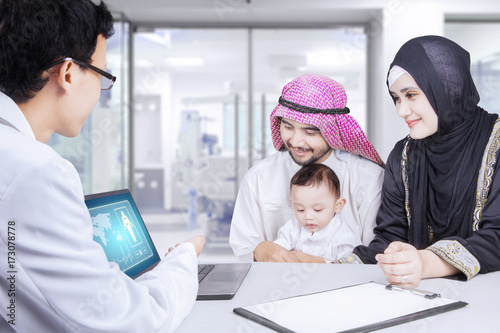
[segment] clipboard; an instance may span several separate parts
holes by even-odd
[[[445,298],[438,294],[421,290],[414,290],[372,282],[367,283],[273,301],[233,309],[234,313],[261,324],[278,332],[289,333],[313,332],[317,333],[348,332],[368,332],[401,324],[467,306],[469,303]]]

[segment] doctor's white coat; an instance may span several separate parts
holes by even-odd
[[[195,300],[198,286],[197,277],[197,258],[193,244],[182,244],[173,251],[153,270],[133,281],[122,272],[116,264],[108,262],[100,245],[93,241],[93,226],[85,204],[79,176],[74,167],[47,145],[37,141],[29,124],[17,105],[8,97],[0,93],[0,116],[5,124],[0,124],[0,288],[0,332],[169,332],[175,330],[189,312]]]

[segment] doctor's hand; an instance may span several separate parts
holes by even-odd
[[[389,283],[407,288],[413,288],[417,287],[422,278],[423,272],[423,265],[421,256],[418,250],[413,246],[409,244],[401,242],[392,242],[385,250],[383,254],[377,254],[375,258],[378,262],[377,264],[383,271]]]
[[[299,259],[295,255],[284,248],[272,242],[268,241],[263,241],[257,245],[254,251],[254,257],[255,261],[268,262],[293,262],[298,263]]]
[[[203,247],[205,243],[206,242],[204,237],[199,235],[190,238],[185,241],[188,242],[192,243],[195,247],[195,249],[198,257],[200,255]]]
[[[205,238],[202,236],[201,236],[197,235],[199,236],[194,236],[190,238],[189,238],[184,242],[188,242],[193,244],[194,245],[197,256],[199,256],[205,243]],[[175,247],[170,247],[165,255],[168,255],[174,248],[180,245],[179,243],[175,245]]]

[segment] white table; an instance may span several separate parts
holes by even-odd
[[[210,332],[229,332],[233,333],[270,332],[274,331],[233,313],[233,308],[294,296],[338,288],[373,281],[381,283],[387,283],[382,271],[375,265],[294,264],[282,263],[254,263],[238,292],[232,300],[220,301],[196,301],[191,312],[178,329],[177,333]],[[438,332],[500,332],[500,272],[476,275],[478,276],[467,282],[445,279],[435,279],[423,280],[417,288],[441,293],[442,297],[460,300],[470,304],[466,307],[405,324],[384,329],[378,332],[423,332],[427,333]]]

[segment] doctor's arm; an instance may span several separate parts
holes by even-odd
[[[190,243],[194,246],[196,254],[198,257],[200,255],[204,245],[206,241],[204,237],[199,235],[198,236],[194,236],[189,238],[184,242],[189,243]],[[180,245],[180,243],[179,243],[175,245],[175,247],[170,247],[165,255],[168,255],[174,248]]]
[[[195,246],[190,242],[181,244],[162,260],[156,268],[133,280],[120,271],[118,265],[108,262],[101,245],[93,241],[93,228],[88,209],[85,205],[80,180],[74,167],[68,163],[39,161],[37,165],[33,165],[23,171],[2,198],[2,205],[10,206],[23,201],[24,208],[18,212],[16,218],[20,221],[18,261],[26,275],[53,310],[55,316],[62,319],[72,331],[87,332],[135,332],[174,331],[188,314],[195,300],[198,286],[197,275],[197,259]],[[26,192],[31,194],[30,200],[25,200]]]

